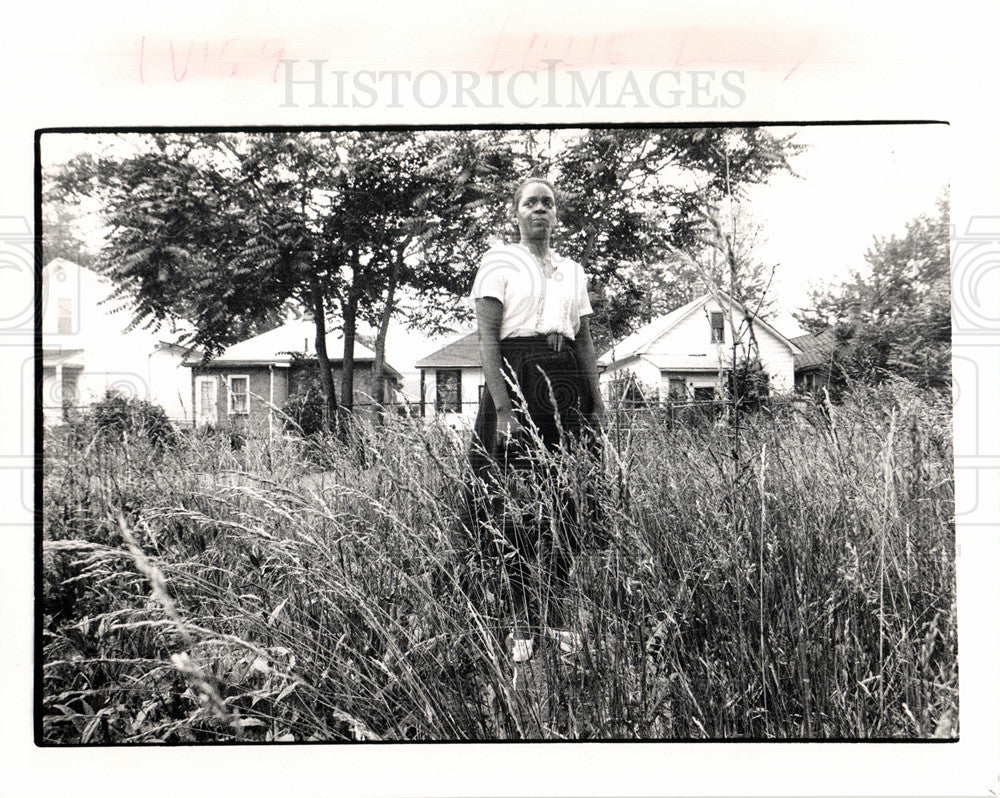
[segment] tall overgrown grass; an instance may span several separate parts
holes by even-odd
[[[945,400],[900,386],[858,390],[838,406],[775,402],[733,426],[718,422],[670,423],[652,410],[621,416],[609,429],[599,489],[600,543],[581,552],[572,571],[570,597],[587,645],[576,658],[542,645],[532,662],[515,670],[504,647],[508,619],[502,605],[502,568],[462,534],[456,522],[460,487],[469,479],[462,440],[445,428],[397,418],[366,431],[364,464],[341,442],[309,443],[290,435],[252,436],[239,448],[229,436],[189,433],[168,446],[141,438],[105,441],[81,425],[52,433],[45,441],[43,563],[43,739],[47,744],[247,741],[945,737],[958,734],[951,409]],[[552,489],[536,483],[515,500],[543,505]],[[553,464],[554,480],[575,480],[574,464]]]

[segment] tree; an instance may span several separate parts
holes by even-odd
[[[359,320],[376,326],[376,402],[382,403],[386,333],[399,291],[439,300],[465,279],[470,259],[501,211],[495,192],[505,191],[516,174],[514,152],[503,133],[493,133],[345,132],[160,134],[129,138],[130,148],[106,148],[102,156],[82,155],[51,176],[52,195],[61,198],[98,197],[110,226],[101,263],[115,284],[118,298],[131,306],[135,324],[156,324],[174,315],[190,320],[196,330],[192,341],[211,355],[237,340],[275,325],[294,307],[312,317],[316,328],[316,353],[329,416],[336,418],[338,407],[325,338],[331,324],[342,324],[344,339],[341,403],[347,410],[353,406],[353,353]]]
[[[668,129],[588,130],[552,160],[566,204],[559,214],[566,232],[561,243],[588,271],[598,299],[594,312],[604,323],[598,326],[596,338],[605,343],[630,331],[634,326],[693,299],[693,286],[703,269],[695,268],[696,261],[676,258],[675,253],[703,254],[714,245],[705,241],[707,215],[724,200],[739,202],[749,186],[765,182],[777,171],[792,171],[788,159],[802,148],[789,137],[777,137],[762,128],[672,128]]]
[[[877,383],[894,374],[907,378],[924,387],[947,388],[951,384],[950,355],[951,339],[949,227],[948,196],[945,192],[939,197],[933,214],[923,214],[907,223],[903,236],[875,237],[864,257],[868,267],[867,271],[853,270],[846,282],[812,291],[810,308],[795,314],[798,321],[813,333],[832,326],[839,342],[834,361],[844,376]]]
[[[96,258],[92,246],[78,231],[82,222],[80,212],[68,202],[50,196],[46,197],[42,205],[42,231],[43,261],[47,263],[57,258],[61,258],[92,269],[96,266]]]
[[[777,266],[760,260],[757,253],[763,234],[761,226],[753,220],[748,208],[736,200],[728,197],[704,209],[705,223],[699,235],[694,257],[698,267],[698,274],[702,281],[716,290],[722,290],[742,304],[755,316],[765,315],[774,309],[775,300],[769,291]]]
[[[188,319],[195,329],[190,342],[203,348],[208,357],[247,335],[269,328],[283,316],[289,301],[311,310],[317,329],[316,348],[331,418],[337,409],[324,341],[330,284],[337,280],[336,259],[321,193],[340,163],[334,136],[270,134],[200,133],[196,134],[154,134],[130,139],[131,154],[80,155],[53,175],[54,191],[63,196],[99,197],[110,227],[100,261],[116,287],[115,297],[130,305],[135,324],[155,325],[173,316]]]
[[[354,338],[357,318],[375,326],[375,404],[384,403],[385,340],[400,292],[420,302],[424,313],[436,307],[438,317],[450,315],[447,308],[454,305],[452,293],[486,246],[485,227],[496,224],[503,209],[496,196],[515,174],[515,152],[502,135],[472,132],[440,133],[383,132],[350,134],[345,166],[331,187],[343,220],[337,232],[352,266],[341,300],[345,329]],[[344,403],[351,393],[345,380]]]

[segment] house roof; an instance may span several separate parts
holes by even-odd
[[[295,321],[230,346],[221,354],[213,358],[206,364],[202,364],[200,357],[191,354],[184,362],[189,365],[205,365],[216,367],[266,365],[288,366],[293,362],[293,355],[315,357],[315,327],[312,321]],[[341,363],[344,343],[342,334],[336,331],[329,331],[326,336],[326,344],[331,363]],[[374,361],[375,353],[359,341],[354,342],[354,359],[356,363]],[[386,373],[398,377],[402,375],[386,361],[385,366]]]
[[[43,350],[43,366],[66,365],[64,366],[82,365],[78,357],[84,350],[77,348],[75,349],[49,349]]]
[[[435,368],[466,368],[481,367],[478,334],[476,330],[462,336],[420,360],[416,364],[418,369]]]
[[[598,358],[598,364],[607,366],[645,353],[649,346],[666,333],[713,298],[712,293],[706,293],[665,315],[653,320],[622,340]],[[754,323],[759,325],[788,346],[795,355],[800,350],[797,346],[760,317],[755,315]],[[743,312],[747,312],[743,305],[722,292],[718,292],[720,299],[731,304]]]
[[[721,366],[719,360],[716,356],[689,354],[643,354],[642,358],[648,361],[662,371],[702,371],[717,372]]]
[[[696,309],[710,296],[704,295],[650,322],[637,330],[616,344],[598,359],[599,363],[606,365],[633,357],[641,353],[647,346]]]
[[[812,368],[828,364],[836,342],[836,338],[832,328],[828,328],[818,333],[801,335],[790,340],[801,349],[801,354],[796,354],[794,358],[794,365],[796,369]]]

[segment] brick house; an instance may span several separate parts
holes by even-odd
[[[314,349],[315,329],[312,321],[296,321],[233,345],[207,362],[194,355],[185,362],[190,366],[192,403],[196,425],[235,426],[273,429],[282,422],[277,414],[290,398],[302,395],[309,390],[319,390],[318,368]],[[354,387],[355,409],[363,411],[371,407],[374,390],[373,374],[375,353],[359,342],[355,342]],[[329,332],[326,341],[339,401],[342,369],[343,339],[338,332]],[[392,401],[398,392],[401,376],[397,370],[386,362],[384,370],[387,400]]]

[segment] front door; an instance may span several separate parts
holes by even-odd
[[[218,384],[215,377],[200,376],[195,378],[195,422],[198,426],[211,424],[215,425],[218,421],[218,409],[217,405],[218,391]]]

